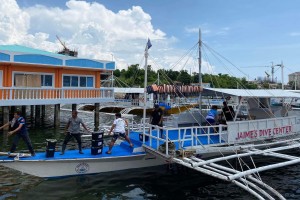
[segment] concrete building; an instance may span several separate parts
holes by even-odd
[[[300,72],[295,72],[293,73],[288,75],[289,82],[293,82],[296,83],[296,88],[297,86],[296,90],[297,88],[299,91],[300,87]],[[292,89],[295,89],[295,83],[294,85],[293,83],[294,88],[290,88]]]

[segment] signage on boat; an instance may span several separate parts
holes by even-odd
[[[277,127],[264,129],[252,130],[247,131],[239,132],[237,134],[236,140],[249,139],[261,138],[261,137],[265,138],[272,137],[280,135],[288,134],[292,132],[292,126],[290,125],[286,125],[288,126]]]
[[[89,165],[87,163],[83,162],[79,163],[75,168],[75,171],[79,174],[83,174],[89,171]]]

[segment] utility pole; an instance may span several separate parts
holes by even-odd
[[[283,61],[281,61],[281,64],[274,65],[276,66],[280,66],[281,68],[281,72],[282,86],[282,90],[284,90],[284,74],[283,67],[284,69]]]
[[[274,83],[274,65],[272,61],[271,64],[272,62],[271,71],[271,77],[272,75],[271,79],[272,77],[272,83]]]

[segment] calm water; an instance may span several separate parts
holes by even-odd
[[[237,199],[256,199],[249,194],[235,185],[212,178],[191,170],[175,165],[167,165],[153,168],[133,170],[95,175],[89,175],[56,179],[43,179],[35,177],[2,167],[0,165],[0,200],[5,199],[71,199],[87,199],[91,200],[96,199]],[[262,180],[267,183],[281,193],[288,199],[300,199],[300,168],[296,165],[261,173]],[[62,123],[60,128],[56,129],[52,127],[53,120],[51,115],[46,116],[42,126],[36,127],[30,123],[30,119],[28,119],[30,130],[30,135],[35,148],[40,151],[45,151],[45,139],[50,138],[54,138],[58,140],[59,148],[64,138],[62,133],[64,129],[66,119],[70,116],[69,112],[63,111],[61,114]],[[79,112],[79,116],[83,118],[89,128],[93,129],[93,118],[88,114]],[[8,149],[12,138],[9,139],[8,144],[3,144],[3,139],[1,136],[1,151]],[[27,150],[21,141],[17,149],[22,150]],[[103,117],[101,122],[111,122],[112,118],[107,118]],[[75,143],[70,143],[69,148],[76,148]],[[300,151],[294,153],[298,156]]]

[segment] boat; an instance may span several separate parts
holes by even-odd
[[[271,107],[271,98],[300,98],[300,94],[282,90],[205,88],[200,94],[199,108],[189,109],[182,113],[166,116],[163,127],[155,126],[146,121],[146,99],[142,99],[144,104],[142,123],[134,129],[130,127],[130,137],[134,145],[133,149],[124,140],[114,146],[112,154],[104,154],[108,147],[102,146],[97,154],[93,156],[92,149],[85,149],[83,155],[74,150],[68,150],[63,156],[56,152],[53,157],[47,157],[45,152],[37,153],[35,157],[14,157],[0,156],[1,165],[33,175],[48,178],[97,173],[146,167],[174,163],[193,169],[198,172],[235,184],[259,199],[272,199],[277,198],[284,199],[284,197],[260,179],[259,172],[300,163],[300,157],[288,154],[288,150],[300,149],[300,116],[291,114],[283,107]],[[238,99],[236,110],[233,120],[213,125],[208,124],[204,119],[206,110],[202,110],[201,102],[205,95],[209,96],[213,94],[224,98],[233,97]],[[278,158],[274,163],[267,163],[263,166],[258,166],[254,161],[256,157],[262,158],[267,157]],[[237,161],[238,167],[231,166],[232,160]],[[145,57],[148,57],[148,48],[146,44]],[[147,58],[144,65],[146,70],[147,64]],[[239,112],[244,108],[247,112]],[[197,43],[201,46],[202,40]],[[144,75],[146,81],[147,73]],[[146,89],[143,94],[146,96]]]
[[[159,89],[155,91],[151,90],[147,90],[146,99],[146,113],[150,114],[154,108],[154,104],[159,104],[165,115],[176,114],[197,106],[199,105],[197,96],[202,91],[199,86],[183,86],[165,85],[167,84],[159,85],[154,84],[146,87],[149,88],[155,87]],[[102,103],[99,110],[100,112],[111,113],[115,113],[119,112],[122,114],[132,114],[142,116],[144,103],[143,101],[144,97],[144,88],[122,87],[113,87],[115,99],[114,102],[106,103]],[[95,107],[93,104],[81,104],[78,109],[85,111],[94,111]],[[187,94],[191,95],[187,98],[183,96],[179,97],[180,94]]]
[[[134,148],[129,147],[126,143],[122,142],[114,147],[111,155],[103,153],[108,150],[107,147],[101,148],[95,148],[99,151],[94,156],[91,148],[82,150],[84,154],[79,154],[77,150],[67,150],[64,155],[60,155],[60,152],[55,152],[53,156],[47,157],[47,152],[37,152],[35,157],[27,156],[23,156],[23,153],[20,153],[20,157],[16,152],[13,156],[8,156],[8,154],[2,153],[0,157],[0,161],[1,165],[7,167],[32,175],[39,177],[47,178],[71,176],[78,175],[99,173],[122,170],[155,166],[164,164],[164,161],[153,155],[145,153],[145,152],[141,146],[137,134],[131,134],[131,140],[135,146]]]

